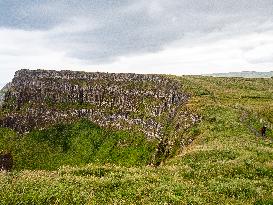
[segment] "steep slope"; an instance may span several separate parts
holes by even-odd
[[[43,128],[61,122],[69,122],[84,118],[88,119],[103,127],[110,127],[118,129],[132,129],[141,130],[147,137],[154,138],[162,138],[166,133],[166,127],[173,124],[175,119],[179,114],[179,120],[175,122],[178,132],[182,132],[199,120],[198,116],[187,110],[186,104],[190,96],[182,91],[179,82],[159,75],[118,74],[100,73],[92,73],[65,71],[22,70],[17,72],[5,97],[3,109],[6,114],[1,117],[0,124],[4,127],[8,127],[22,133],[39,128]]]
[[[147,140],[145,135],[141,133],[124,131],[114,131],[100,127],[87,120],[82,120],[68,124],[59,124],[43,130],[32,131],[23,135],[19,135],[13,131],[5,128],[0,128],[0,150],[8,150],[12,152],[14,163],[13,170],[21,170],[26,169],[37,170],[41,169],[46,170],[55,170],[62,166],[67,165],[75,166],[78,165],[84,165],[90,163],[94,163],[101,164],[110,163],[127,167],[132,166],[138,166],[150,164],[152,162],[157,143],[157,140]]]
[[[95,130],[78,130],[78,133],[73,132],[73,136],[67,131],[57,133],[52,127],[57,126],[57,130],[64,125],[70,124],[73,126],[84,119],[97,125],[106,133],[110,133],[107,140],[111,141],[111,138],[119,138],[114,132],[119,130],[128,131],[122,134],[128,138],[120,142],[116,139],[113,147],[119,147],[115,143],[120,144],[124,147],[129,147],[128,156],[132,156],[132,153],[140,157],[127,165],[146,164],[153,164],[158,165],[168,157],[174,154],[178,148],[183,147],[192,142],[193,137],[185,134],[189,128],[200,121],[200,117],[187,107],[187,103],[190,97],[188,93],[184,92],[179,81],[162,75],[118,74],[77,72],[67,71],[21,70],[16,73],[14,78],[6,91],[0,115],[0,126],[12,129],[23,136],[16,136],[10,141],[5,139],[2,144],[13,145],[0,147],[0,148],[13,150],[17,161],[29,161],[29,163],[17,164],[16,169],[31,168],[57,168],[62,165],[71,164],[68,160],[61,160],[60,154],[65,158],[74,158],[78,160],[72,160],[74,164],[89,163],[94,161],[91,155],[95,156],[101,148],[101,143],[97,144],[95,149],[90,149],[83,144],[93,140]],[[36,160],[28,160],[28,156],[21,151],[10,147],[18,147],[28,141],[34,145],[28,149],[29,157],[37,154],[35,150],[42,150],[40,155],[49,156],[58,163],[50,164],[52,160],[47,157],[36,158]],[[49,143],[62,141],[62,145],[53,150],[48,149]],[[134,145],[140,138],[142,142],[138,144],[143,147],[144,156],[139,149],[135,149]],[[84,151],[73,149],[76,140],[84,147]],[[112,157],[113,151],[107,153],[101,161],[105,162]],[[73,155],[73,152],[84,152],[82,157],[90,160],[85,160]],[[130,141],[132,134],[136,136],[135,141]],[[46,134],[38,134],[43,129]],[[115,163],[120,164],[122,160],[116,160]],[[150,147],[148,152],[145,151],[146,147]]]

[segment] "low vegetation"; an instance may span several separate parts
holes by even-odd
[[[3,129],[0,131],[3,137],[1,138],[0,147],[3,150],[9,150],[13,153],[15,162],[14,167],[15,170],[29,169],[34,170],[40,169],[47,170],[54,170],[63,165],[83,165],[89,163],[96,163],[100,164],[109,163],[113,163],[117,165],[128,166],[146,165],[151,162],[153,153],[155,149],[156,142],[152,140],[148,141],[143,134],[137,133],[131,133],[124,131],[113,131],[101,128],[94,124],[86,120],[81,120],[81,121],[69,124],[60,124],[44,130],[37,130],[23,135],[19,135],[7,129]]]
[[[156,145],[154,141],[147,141],[141,134],[121,131],[117,132],[102,129],[87,121],[82,121],[68,125],[60,125],[41,131],[35,131],[20,137],[12,131],[5,129],[1,130],[0,143],[2,149],[12,149],[16,163],[14,172],[0,174],[0,204],[7,204],[172,204],[273,204],[273,140],[272,129],[273,79],[265,79],[221,78],[187,76],[181,77],[169,76],[181,80],[182,88],[193,94],[188,106],[202,116],[202,121],[187,131],[186,136],[196,140],[183,149],[177,149],[173,156],[157,167],[149,165]],[[266,124],[268,128],[265,137],[260,137],[259,128]]]

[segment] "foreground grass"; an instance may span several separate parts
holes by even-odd
[[[260,138],[251,128],[257,129],[261,126],[260,117],[270,123],[272,118],[270,109],[265,109],[268,105],[272,105],[273,100],[272,95],[273,82],[267,80],[253,79],[251,83],[243,79],[234,79],[185,77],[178,79],[183,82],[184,88],[193,93],[193,97],[189,105],[194,110],[202,116],[202,122],[190,130],[187,134],[196,136],[193,143],[176,153],[176,155],[157,168],[141,164],[137,164],[129,166],[113,161],[95,161],[86,165],[62,166],[54,171],[28,170],[14,171],[10,173],[0,173],[0,204],[143,204],[273,204],[273,149],[271,129],[267,131],[267,138]],[[249,112],[243,121],[242,119],[245,111]],[[268,100],[260,100],[263,95]]]

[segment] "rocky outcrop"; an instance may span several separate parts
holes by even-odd
[[[9,90],[10,86],[10,83],[6,84],[0,91],[0,107],[2,105],[4,101],[5,93]]]
[[[197,115],[187,110],[186,105],[190,96],[182,91],[179,82],[160,75],[123,74],[75,72],[71,71],[19,70],[16,74],[5,96],[4,102],[2,106],[2,115],[0,119],[0,125],[4,127],[8,127],[20,132],[27,132],[33,129],[41,129],[56,123],[73,121],[82,118],[87,118],[101,126],[117,129],[136,129],[141,131],[151,138],[161,138],[164,134],[164,129],[176,119],[176,130],[185,130],[200,119]]]

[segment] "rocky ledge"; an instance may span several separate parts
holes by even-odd
[[[199,120],[198,116],[187,109],[187,105],[190,95],[181,90],[181,84],[177,81],[162,75],[146,75],[129,73],[125,74],[103,73],[94,73],[67,71],[25,70],[21,70],[16,72],[15,76],[11,83],[6,91],[1,110],[0,122],[0,126],[10,128],[22,133],[30,131],[34,129],[42,129],[51,125],[62,122],[71,122],[82,118],[86,118],[104,127],[116,129],[136,129],[143,132],[148,138],[162,138],[168,126],[173,126],[177,132],[182,131],[190,127]]]

